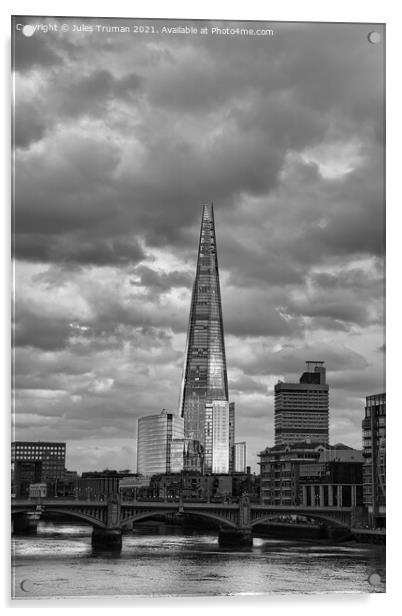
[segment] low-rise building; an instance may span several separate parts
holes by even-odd
[[[122,478],[119,483],[119,491],[122,501],[139,500],[142,498],[148,498],[149,496],[150,477],[139,475],[131,475]]]
[[[129,471],[130,470],[119,471],[106,469],[106,470],[99,472],[100,471],[83,472],[81,477],[77,483],[77,498],[81,500],[98,500],[105,501],[110,494],[114,494],[119,492],[120,481],[125,478],[130,477],[137,477],[138,475]]]
[[[260,476],[252,473],[250,467],[248,466],[245,473],[232,473],[232,496],[234,500],[238,500],[243,494],[247,494],[251,502],[258,503],[260,500]]]
[[[45,483],[34,483],[36,484],[31,484],[29,487],[29,497],[30,499],[41,498],[46,498],[47,494],[47,484]]]
[[[329,506],[348,507],[352,507],[363,506],[362,468],[363,464],[362,460],[358,461],[322,461],[321,458],[314,464],[300,464],[299,469],[299,493],[298,504],[306,506],[316,506],[325,507]]]
[[[16,460],[12,466],[12,495],[16,498],[27,498],[29,495],[29,485],[39,483],[42,481],[42,460]]]
[[[215,474],[205,475],[183,471],[182,473],[161,475],[156,475],[151,478],[150,486],[154,497],[159,498],[193,500],[209,500],[213,499],[224,500],[232,497],[232,476],[228,474]]]
[[[305,442],[303,443],[293,443],[266,448],[260,455],[261,481],[261,503],[268,505],[297,506],[303,504],[307,506],[335,506],[339,503],[345,506],[362,504],[362,472],[363,458],[361,452],[342,444],[332,446],[325,443]]]
[[[62,478],[57,478],[51,481],[47,481],[47,494],[50,498],[54,497],[71,498],[75,498],[77,494],[78,490],[78,484],[79,476],[76,471],[69,471],[66,468]]]

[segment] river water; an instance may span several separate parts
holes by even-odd
[[[14,597],[28,599],[44,597],[103,596],[175,596],[292,593],[358,593],[385,592],[385,547],[354,543],[327,545],[303,542],[255,538],[253,547],[237,549],[219,548],[215,531],[196,532],[168,526],[143,526],[123,536],[123,548],[121,554],[95,554],[91,547],[91,527],[40,523],[37,536],[13,537],[13,560],[12,593]]]

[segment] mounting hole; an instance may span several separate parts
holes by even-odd
[[[368,34],[368,39],[370,43],[375,44],[379,44],[381,41],[381,35],[380,33],[376,31],[373,31]]]
[[[22,29],[23,34],[27,37],[31,37],[34,33],[35,31],[35,27],[32,25],[25,25]]]
[[[377,573],[373,573],[369,576],[368,580],[371,586],[379,586],[381,583],[381,576]]]

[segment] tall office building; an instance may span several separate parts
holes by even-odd
[[[229,473],[232,473],[234,471],[235,459],[235,403],[230,401],[229,406]]]
[[[204,470],[208,473],[229,473],[229,403],[226,401],[216,400],[205,405],[205,438],[204,445],[205,449],[204,458]]]
[[[322,361],[306,361],[307,369],[300,378],[299,383],[288,383],[279,381],[275,386],[275,445],[305,441],[329,443],[329,387],[326,383],[326,370]]]
[[[209,431],[215,422],[214,416],[216,413],[216,426],[220,425],[222,418],[227,422],[227,463],[223,464],[227,470],[219,472],[229,472],[229,406],[214,404],[219,401],[228,402],[228,387],[219,276],[213,206],[208,204],[203,207],[196,272],[192,295],[180,401],[180,414],[184,420],[184,429],[185,437],[197,441],[209,451],[205,453],[205,470],[212,473],[213,457],[209,438],[220,449],[223,437],[221,432],[217,435],[208,432],[206,424],[206,411],[208,406],[208,420]]]
[[[137,473],[150,476],[154,474],[171,472],[171,466],[172,442],[176,439],[183,439],[183,433],[184,423],[181,417],[163,410],[160,414],[142,417],[138,419],[137,445]],[[175,460],[175,466],[177,462],[177,452],[174,448]]]
[[[363,454],[365,461],[363,467],[363,500],[368,509],[371,525],[385,527],[386,503],[386,475],[385,462],[386,458],[385,454],[386,440],[386,393],[371,395],[366,397],[365,416],[362,422],[363,440]]]
[[[235,443],[234,448],[234,473],[246,473],[246,442],[241,442]]]

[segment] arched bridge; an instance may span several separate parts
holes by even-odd
[[[56,498],[52,499],[16,500],[12,502],[12,516],[19,516],[29,514],[39,519],[44,511],[47,517],[59,514],[81,520],[99,529],[130,529],[138,522],[155,516],[178,513],[215,522],[219,528],[236,530],[243,529],[251,529],[258,524],[268,523],[272,519],[281,516],[294,514],[316,519],[327,526],[335,526],[349,529],[353,526],[356,508],[348,507],[269,506],[250,503],[248,497],[242,497],[238,503],[214,503],[194,501],[182,501],[178,502],[168,501],[121,501],[118,495],[112,495],[107,502]]]

